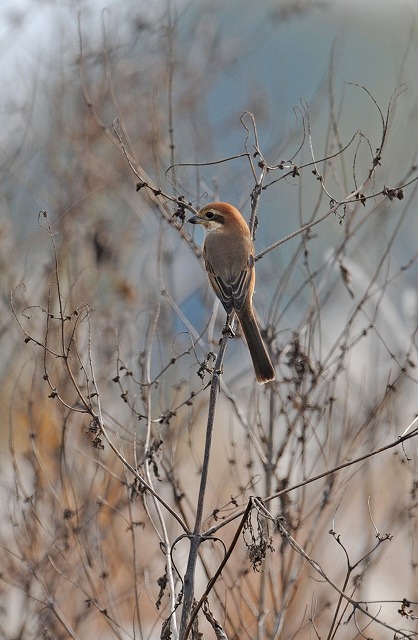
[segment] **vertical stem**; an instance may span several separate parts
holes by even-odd
[[[173,120],[173,90],[174,68],[174,54],[173,33],[174,31],[172,15],[172,5],[171,0],[168,0],[168,39],[169,49],[168,54],[169,58],[168,63],[168,121],[169,129],[168,129],[170,144],[170,162],[171,166],[170,170],[172,186],[172,191],[174,198],[176,195],[176,180],[175,157],[174,127]]]
[[[144,467],[146,479],[149,485],[153,488],[153,483],[150,471],[150,463],[148,455],[150,450],[151,430],[152,401],[151,388],[151,366],[152,344],[156,331],[162,305],[158,304],[155,316],[150,326],[147,341],[145,371],[146,386],[144,388],[144,402],[146,407],[147,421],[147,429],[145,438],[144,449],[146,453],[144,460]],[[176,608],[176,599],[171,552],[171,545],[166,525],[160,503],[153,495],[152,498],[160,526],[160,531],[156,530],[157,535],[164,544],[166,557],[166,573],[169,586],[170,606],[171,613],[174,613]],[[173,640],[178,640],[177,620],[173,614],[171,621],[171,630]],[[143,500],[146,501],[146,493]]]
[[[265,495],[268,496],[272,494],[272,483],[274,467],[274,426],[275,404],[275,396],[272,388],[270,384],[269,420],[269,428],[267,440],[266,460],[264,464],[265,480]],[[268,578],[268,569],[266,566],[267,558],[265,558],[260,576],[259,600],[258,615],[258,630],[257,634],[258,640],[263,640],[266,630],[265,620],[266,600],[266,593]]]
[[[185,634],[190,616],[195,596],[195,573],[199,548],[202,541],[201,535],[203,515],[204,501],[207,483],[211,446],[217,399],[220,389],[220,384],[221,368],[228,338],[228,333],[226,332],[221,340],[219,352],[216,361],[211,383],[208,416],[204,454],[194,528],[191,537],[190,549],[184,583],[183,603],[180,630],[180,640],[186,640]]]
[[[274,430],[275,422],[274,424],[275,410],[275,395],[272,387],[270,384],[269,413],[269,429],[267,441],[267,447],[265,467],[265,495],[268,496],[272,494],[272,481],[274,469]]]

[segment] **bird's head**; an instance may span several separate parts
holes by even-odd
[[[203,226],[206,233],[213,231],[239,228],[245,225],[246,232],[248,232],[248,227],[240,212],[230,204],[221,202],[207,204],[199,210],[197,214],[190,217],[188,221],[193,224],[199,224]]]

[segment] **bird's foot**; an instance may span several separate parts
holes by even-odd
[[[222,332],[223,335],[227,335],[227,337],[231,338],[235,338],[235,333],[231,326],[228,323],[224,325]]]

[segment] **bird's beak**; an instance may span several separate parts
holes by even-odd
[[[195,224],[201,224],[202,221],[198,216],[194,215],[188,219],[189,224],[190,223]]]

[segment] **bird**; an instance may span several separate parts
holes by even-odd
[[[208,203],[188,219],[189,223],[202,225],[205,234],[203,246],[203,258],[210,285],[221,302],[228,316],[227,325],[231,314],[236,313],[248,346],[258,384],[265,384],[275,379],[275,371],[260,332],[252,302],[255,283],[255,270],[254,247],[249,227],[239,210],[231,204],[223,202]]]

